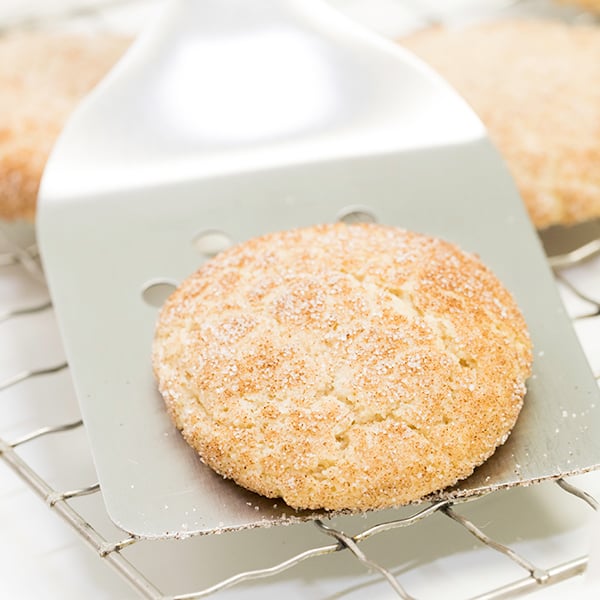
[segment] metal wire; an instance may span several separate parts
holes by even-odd
[[[547,571],[539,568],[510,548],[494,540],[488,536],[472,522],[457,513],[450,507],[450,506],[446,506],[443,511],[446,515],[458,523],[481,542],[496,551],[505,555],[521,567],[527,570],[536,581],[541,584],[546,582],[549,576]]]
[[[8,445],[12,448],[15,448],[23,444],[47,435],[62,432],[69,431],[83,425],[83,421],[79,420],[78,421],[70,423],[54,426],[50,426],[39,428],[15,440]]]
[[[553,256],[548,259],[550,266],[554,269],[558,269],[582,262],[600,253],[600,240],[593,240],[570,252],[560,255]]]
[[[38,281],[44,282],[44,275],[42,270],[38,261],[39,254],[37,244],[32,244],[24,248],[15,243],[9,238],[4,230],[0,227],[0,240],[5,248],[8,248],[8,252],[0,253],[0,267],[4,267],[19,264],[23,266],[29,273],[33,277]]]
[[[68,502],[68,498],[54,489],[25,461],[14,450],[14,444],[9,444],[0,438],[0,456],[29,487],[35,492],[68,524],[79,534],[81,538],[97,552],[99,556],[106,559],[142,596],[154,600],[158,600],[166,597],[131,563],[120,553],[120,549],[135,542],[137,538],[131,538],[118,544],[112,543],[107,540],[77,511]],[[87,487],[79,491],[70,492],[71,498],[98,492],[99,488],[91,491]]]
[[[28,379],[44,375],[54,374],[67,368],[68,366],[66,362],[57,365],[39,369],[29,370],[23,371],[0,382],[0,392]]]
[[[574,285],[559,271],[555,270],[555,274],[558,280],[574,294],[583,301],[594,306],[593,312],[586,313],[573,317],[574,320],[586,319],[600,316],[600,301],[597,300],[584,293]]]
[[[38,304],[22,308],[18,308],[5,311],[0,313],[0,323],[6,321],[15,317],[32,314],[50,309],[53,305],[49,299]]]
[[[600,507],[599,503],[588,493],[576,487],[564,480],[565,479],[559,478],[556,483],[563,489],[569,493],[583,500],[592,508],[597,511]]]
[[[272,576],[287,570],[301,563],[308,559],[331,554],[340,550],[340,545],[336,543],[330,545],[313,548],[300,553],[288,559],[270,567],[249,571],[241,572],[212,586],[208,587],[203,590],[188,594],[177,595],[168,599],[170,600],[189,600],[206,597],[217,592],[241,583]]]
[[[32,245],[23,249],[22,252],[8,252],[0,253],[0,267],[14,266],[20,263],[23,264],[22,258],[25,255],[32,260],[36,259],[38,257],[38,253],[37,244]]]
[[[372,527],[355,536],[355,540],[358,542],[362,542],[370,537],[380,533],[403,527],[407,527],[415,524],[423,520],[446,507],[450,505],[450,501],[443,500],[435,503],[430,506],[423,509],[410,517],[382,523]],[[468,499],[468,501],[472,501],[472,499]]]
[[[379,572],[387,581],[398,596],[404,600],[416,600],[408,594],[395,578],[392,573],[377,563],[369,559],[359,547],[356,540],[351,536],[349,536],[340,531],[326,525],[320,520],[316,520],[314,524],[325,533],[333,537],[338,540],[340,549],[344,548],[349,550],[355,557],[369,569]]]
[[[58,492],[48,497],[47,500],[49,506],[53,506],[60,501],[83,496],[90,495],[96,493],[100,491],[100,485],[96,483],[79,489],[62,492]]]
[[[488,592],[473,597],[468,600],[502,600],[513,598],[517,595],[521,595],[538,590],[542,586],[532,577],[527,577]],[[587,557],[580,557],[571,561],[558,565],[547,570],[548,578],[544,587],[557,584],[567,579],[580,575],[585,572],[588,561]]]

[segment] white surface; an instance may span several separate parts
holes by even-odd
[[[130,599],[137,595],[0,461],[0,597],[24,599]],[[390,533],[365,544],[364,551],[395,571],[403,585],[418,598],[466,598],[524,575],[506,559],[482,548],[448,520],[437,516],[417,529]],[[497,539],[510,544],[540,566],[550,566],[584,554],[590,546],[592,513],[582,502],[547,484],[498,494],[463,510]],[[329,539],[315,533],[310,525],[238,534],[166,544],[133,553],[148,572],[162,580],[167,590],[186,591],[185,584],[206,580],[213,581],[244,567],[269,565],[309,545],[329,544]],[[334,556],[313,560],[279,577],[216,596],[230,598],[365,598],[393,598],[392,591],[375,576],[366,573],[346,552]],[[38,426],[75,419],[78,412],[67,373],[31,381],[0,394],[0,435],[9,439]],[[51,312],[0,323],[0,380],[24,368],[56,364],[63,356]],[[84,485],[95,481],[83,434],[78,430],[46,446],[34,446],[27,454],[59,488]],[[0,270],[0,310],[45,299],[46,291],[17,266]],[[382,31],[395,34],[397,26],[383,14],[400,14],[404,10],[402,1],[378,2],[335,0]],[[600,318],[577,322],[575,326],[594,371],[600,371]],[[569,271],[569,277],[591,295],[600,299],[600,259]],[[582,597],[582,578],[533,594],[535,599]],[[600,498],[600,474],[594,472],[573,481]],[[23,7],[59,6],[60,1],[25,3],[10,0],[1,10],[23,11]],[[90,501],[89,514],[114,536],[114,530],[103,521],[101,507]],[[564,296],[574,314],[586,308],[566,290]],[[355,533],[364,521],[347,521],[348,532]],[[364,526],[377,521],[370,516]]]

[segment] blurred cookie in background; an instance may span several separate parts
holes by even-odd
[[[592,12],[600,14],[600,0],[560,0],[560,3],[574,6],[583,8]]]
[[[9,34],[0,38],[0,219],[11,221],[20,219],[33,220],[40,179],[51,148],[70,114],[78,103],[103,77],[123,54],[131,41],[127,38],[109,35],[59,34],[30,32]]]
[[[539,230],[555,224],[572,224],[600,216],[600,28],[589,25],[574,25],[552,20],[512,20],[487,22],[458,28],[436,27],[412,34],[399,42],[431,65],[459,91],[483,120],[492,139],[504,156],[516,181],[533,223]]]

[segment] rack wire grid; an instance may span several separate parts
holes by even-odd
[[[485,533],[490,516],[479,510],[480,505],[497,517],[502,517],[495,499],[506,492],[495,492],[484,497],[451,502],[443,501],[371,515],[357,533],[347,533],[346,527],[321,520],[295,527],[310,528],[316,533],[300,551],[288,553],[286,559],[233,573],[203,587],[175,593],[164,592],[155,562],[165,556],[164,547],[158,552],[159,545],[169,543],[166,555],[190,568],[202,559],[196,544],[185,546],[195,539],[160,541],[135,537],[115,528],[103,509],[101,488],[93,479],[93,467],[73,394],[69,389],[63,406],[54,402],[51,409],[30,405],[19,408],[27,414],[26,423],[35,422],[40,414],[49,420],[17,435],[8,436],[0,429],[0,459],[92,548],[101,560],[110,565],[144,598],[182,600],[205,597],[243,583],[274,576],[327,555],[344,554],[356,560],[354,569],[364,568],[371,573],[365,587],[375,578],[385,582],[390,593],[404,599],[414,598],[401,583],[414,569],[409,558],[400,569],[383,566],[391,562],[376,551],[366,552],[368,540],[394,535],[391,547],[401,550],[414,543],[415,537],[406,537],[406,531],[434,527],[443,536],[456,537],[457,533],[448,533],[453,526],[475,539],[476,543],[514,565],[510,578],[497,583],[492,576],[493,586],[468,597],[474,600],[488,600],[512,597],[538,590],[583,573],[587,564],[587,556],[583,554],[549,565],[529,560],[524,553]],[[23,343],[35,365],[0,377],[0,402],[13,390],[39,381],[44,395],[56,399],[69,380],[68,367],[57,344],[51,303],[44,284],[32,232],[27,226],[5,226],[0,231],[0,278],[13,284],[9,289],[16,290],[7,301],[10,308],[0,312],[0,324],[18,328],[28,321],[44,321],[33,325],[36,333],[24,336]],[[555,271],[563,296],[569,297],[574,324],[587,323],[600,315],[600,303],[580,288],[581,271],[571,278],[568,268]],[[105,26],[106,9],[122,8],[127,2],[105,2],[100,4],[71,5],[66,12],[49,12],[43,17],[52,21],[81,19]],[[545,495],[550,486],[576,498],[578,506],[598,509],[598,502],[588,493],[561,478],[546,486]],[[69,486],[72,471],[89,473],[91,484]],[[600,261],[582,266],[584,279],[598,269]],[[144,556],[135,551],[142,546],[147,554],[161,556],[154,561],[136,560]],[[31,14],[27,19],[14,23],[10,27],[38,25]],[[254,541],[240,541],[252,550]],[[356,528],[357,519],[344,523]],[[442,555],[452,551],[443,544]],[[470,512],[477,514],[477,520],[466,516]],[[224,535],[244,537],[245,532]],[[449,530],[444,523],[453,523]],[[474,550],[463,545],[462,550]],[[402,570],[401,578],[395,571]]]
[[[155,599],[169,598],[179,600],[204,597],[240,583],[277,574],[310,559],[343,551],[349,554],[365,567],[383,577],[398,597],[406,599],[413,598],[404,588],[392,571],[370,557],[362,549],[363,543],[369,538],[418,524],[435,515],[440,515],[454,522],[484,545],[509,559],[523,571],[523,576],[472,598],[487,599],[501,598],[534,590],[582,573],[586,566],[587,556],[580,556],[548,568],[534,564],[520,553],[492,538],[461,512],[462,505],[482,501],[478,499],[458,501],[440,501],[409,510],[411,514],[380,522],[352,535],[321,520],[314,521],[313,527],[324,535],[324,542],[304,550],[270,566],[240,572],[202,589],[173,595],[165,593],[127,557],[129,547],[141,544],[150,545],[158,543],[123,533],[115,538],[116,528],[109,537],[86,514],[85,507],[80,508],[73,502],[87,496],[102,496],[97,482],[75,489],[60,490],[53,486],[37,467],[21,451],[29,445],[45,438],[66,436],[68,432],[84,427],[80,419],[36,428],[10,440],[0,438],[0,457],[46,504],[68,524],[93,548],[100,558],[114,567],[144,597]],[[1,274],[6,276],[8,270],[34,280],[39,280],[41,276],[35,254],[35,246],[21,247],[9,242],[9,250],[0,255]],[[0,382],[0,393],[36,378],[53,378],[69,368],[66,363],[61,362],[16,373]],[[47,300],[28,305],[19,306],[1,314],[0,318],[4,321],[32,318],[42,313],[51,313],[52,307]],[[566,492],[575,496],[594,509],[599,505],[592,496],[562,479],[558,479],[555,484]],[[579,320],[600,314],[600,305],[578,291],[573,284],[569,282],[569,290],[587,303],[593,302],[593,311],[580,315]],[[70,459],[79,460],[79,454],[74,454]],[[67,463],[62,466],[68,471],[70,467]],[[565,276],[559,274],[560,279],[568,281]],[[64,438],[64,443],[68,445],[71,440]]]

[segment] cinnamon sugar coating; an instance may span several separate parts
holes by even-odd
[[[354,225],[334,224],[269,234],[235,246],[206,263],[174,292],[160,312],[153,348],[153,368],[169,413],[185,438],[213,470],[262,495],[283,498],[291,507],[355,511],[407,504],[467,476],[505,441],[520,412],[531,363],[531,347],[525,322],[511,295],[479,259],[446,242],[391,227],[370,224]]]

